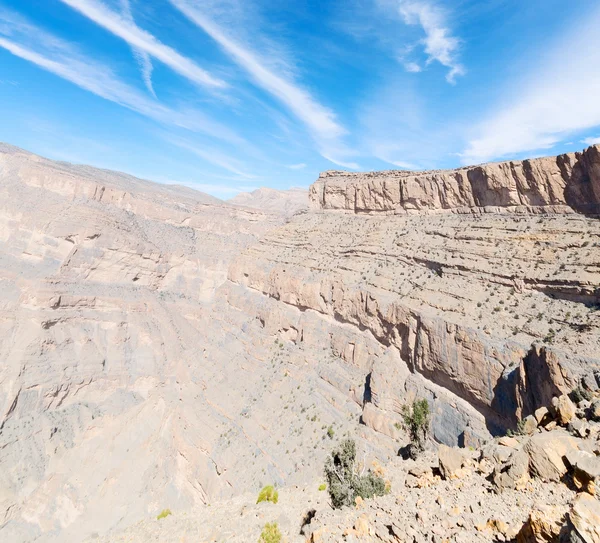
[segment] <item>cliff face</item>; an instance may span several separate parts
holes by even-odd
[[[566,206],[581,212],[597,214],[600,210],[600,145],[595,145],[582,152],[529,160],[493,163],[447,171],[416,172],[398,171],[359,173],[332,171],[323,173],[310,189],[310,204],[316,209],[366,212],[410,213],[428,211],[449,211],[462,212],[484,208],[495,208],[487,211],[508,211],[527,212],[546,207],[548,212],[560,212]]]

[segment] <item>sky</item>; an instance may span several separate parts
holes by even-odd
[[[325,170],[441,169],[495,160],[516,159],[580,150],[600,139],[600,2],[594,0],[245,0],[0,0],[0,140],[54,159],[119,170],[153,181],[186,185],[225,199],[264,185],[273,188],[307,187]]]

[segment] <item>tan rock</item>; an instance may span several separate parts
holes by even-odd
[[[562,527],[564,523],[564,513],[558,508],[544,506],[534,510],[530,513],[529,517],[517,535],[517,543],[545,543],[557,541]]]
[[[513,437],[506,436],[502,436],[498,441],[498,444],[503,446],[508,447],[515,449],[519,447],[520,444],[518,440]]]
[[[547,481],[560,481],[561,478],[568,470],[564,460],[569,452],[577,451],[579,440],[575,438],[563,431],[553,431],[534,435],[525,446],[524,450],[529,456],[529,465],[532,475]]]
[[[553,401],[553,405],[556,411],[558,423],[565,426],[575,417],[576,411],[576,407],[567,395],[564,394],[554,400]]]
[[[454,448],[441,444],[438,448],[439,469],[443,479],[457,478],[465,460],[463,452],[459,448]]]
[[[569,516],[571,522],[585,543],[600,543],[600,501],[585,493],[580,493],[574,500]]]

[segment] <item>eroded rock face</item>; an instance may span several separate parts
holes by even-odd
[[[477,445],[570,390],[597,365],[600,340],[595,305],[598,301],[600,229],[598,221],[575,213],[538,216],[506,214],[375,215],[311,212],[291,217],[228,205],[181,187],[163,187],[119,174],[55,163],[10,147],[0,148],[0,534],[9,540],[74,541],[157,514],[164,508],[182,509],[257,488],[267,483],[296,484],[313,479],[336,438],[349,431],[371,455],[385,460],[408,440],[402,426],[402,407],[416,398],[427,398],[432,408],[432,437],[448,445]],[[438,197],[458,204],[469,197],[468,178]],[[596,171],[597,155],[590,153],[585,171]]]
[[[463,211],[487,208],[491,211],[500,211],[492,208],[508,209],[518,213],[538,211],[565,212],[567,206],[582,212],[598,213],[600,209],[600,146],[594,145],[583,152],[529,160],[494,163],[454,170],[423,172],[396,171],[361,173],[351,173],[339,171],[329,171],[322,174],[310,190],[311,203],[316,209],[376,212],[405,213],[448,210]]]

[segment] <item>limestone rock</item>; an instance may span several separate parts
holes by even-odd
[[[600,204],[597,187],[600,183],[598,171],[594,161],[600,151],[598,146],[592,146],[584,152],[530,160],[488,164],[454,170],[425,172],[394,171],[359,174],[337,171],[324,172],[310,188],[310,199],[313,206],[320,209],[347,210],[354,212],[411,212],[435,209],[454,209],[480,207],[507,208],[532,207],[551,207],[570,206],[578,210],[594,212]],[[590,178],[591,183],[585,183],[585,178]]]
[[[523,489],[529,480],[529,456],[525,451],[521,450],[513,453],[512,455],[504,465],[496,467],[492,476],[492,480],[496,488],[500,492],[509,489]]]
[[[573,503],[569,514],[570,520],[579,535],[585,543],[600,543],[600,501],[585,493],[581,493],[576,498]]]
[[[591,419],[595,421],[600,422],[600,399],[597,399],[592,402],[590,409],[590,415]]]
[[[517,536],[517,543],[542,543],[557,542],[564,522],[564,515],[558,508],[546,507],[541,507],[531,512],[528,519]]]
[[[522,432],[527,435],[531,435],[537,430],[538,422],[535,416],[529,414],[522,422]]]
[[[567,473],[567,466],[565,463],[566,455],[570,452],[577,451],[579,441],[575,438],[563,431],[556,430],[556,431],[533,435],[523,449],[529,456],[529,462],[530,470],[533,475],[546,481],[559,481],[564,474]]]
[[[576,407],[567,395],[564,394],[559,397],[553,400],[553,406],[556,412],[558,423],[564,426],[568,424],[575,416],[576,412]]]
[[[441,444],[438,449],[439,469],[443,479],[449,479],[457,476],[464,463],[464,457],[463,453],[460,449],[451,447]]]

